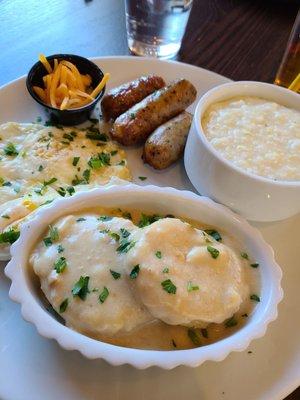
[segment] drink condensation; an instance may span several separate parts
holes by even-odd
[[[192,5],[192,0],[125,0],[126,21],[128,45],[130,50],[137,55],[158,57],[163,58],[170,58],[175,56],[179,50],[189,16]]]

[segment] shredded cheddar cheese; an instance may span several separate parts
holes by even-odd
[[[59,61],[55,58],[52,67],[46,57],[42,54],[40,54],[39,59],[48,73],[43,78],[44,88],[37,86],[33,86],[33,89],[40,99],[46,104],[62,110],[68,109],[79,108],[92,102],[101,91],[111,76],[106,72],[101,81],[94,89],[91,87],[92,81],[90,75],[81,74],[76,66],[72,63],[65,60]]]

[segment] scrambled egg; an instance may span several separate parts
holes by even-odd
[[[114,143],[94,125],[81,129],[62,127],[45,126],[38,124],[21,124],[10,122],[0,126],[0,259],[4,260],[9,258],[8,246],[18,237],[19,222],[41,206],[49,203],[59,196],[67,197],[72,195],[76,192],[86,190],[108,183],[113,176],[125,180],[130,180],[131,176],[127,164],[125,152]]]

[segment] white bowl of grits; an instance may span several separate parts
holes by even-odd
[[[249,220],[264,221],[280,220],[297,214],[300,210],[300,96],[292,91],[268,83],[246,82],[233,82],[216,87],[205,94],[198,103],[185,151],[185,165],[188,176],[195,187],[200,193],[228,206]]]
[[[11,250],[12,258],[4,271],[12,281],[9,293],[11,299],[21,304],[21,312],[24,319],[34,324],[41,335],[56,340],[65,349],[79,351],[89,359],[102,358],[114,365],[130,364],[138,368],[154,366],[170,369],[179,365],[198,366],[207,360],[222,361],[231,351],[244,351],[251,341],[265,334],[268,324],[277,318],[277,307],[283,296],[281,285],[281,271],[274,259],[273,251],[258,231],[225,207],[190,192],[167,188],[127,184],[96,189],[76,194],[72,197],[58,199],[37,212],[33,219],[22,225],[19,240],[13,244]]]

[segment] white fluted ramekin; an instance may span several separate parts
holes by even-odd
[[[90,359],[101,358],[114,365],[130,364],[135,367],[141,369],[154,366],[170,369],[180,365],[196,367],[208,360],[221,361],[232,351],[242,351],[247,348],[251,341],[264,335],[269,323],[277,318],[277,307],[283,296],[280,284],[282,275],[279,267],[275,262],[272,248],[264,241],[259,231],[250,226],[247,222],[224,207],[207,198],[198,196],[188,191],[181,191],[171,188],[161,188],[153,186],[140,186],[130,184],[118,186],[110,186],[76,194],[72,197],[59,199],[38,211],[33,219],[22,226],[20,238],[11,248],[12,258],[5,269],[5,273],[12,281],[9,293],[11,299],[21,304],[21,312],[24,319],[34,324],[41,335],[48,338],[54,339],[66,350],[77,350]],[[243,246],[260,265],[261,292],[260,290],[261,301],[247,321],[246,325],[230,336],[216,343],[198,348],[186,350],[162,351],[131,349],[116,346],[98,341],[76,332],[58,322],[44,307],[36,283],[32,278],[33,273],[28,265],[28,259],[32,248],[48,225],[61,216],[96,205],[109,207],[136,208],[153,213],[166,214],[171,214],[200,221],[225,230],[233,234]]]
[[[212,104],[238,96],[253,96],[263,98],[300,111],[300,96],[295,92],[272,84],[248,81],[226,83],[210,90],[200,99],[195,111],[192,125],[185,148],[184,161],[186,171],[193,185],[201,194],[209,197],[229,207],[247,219],[255,221],[272,221],[284,219],[300,212],[300,181],[276,181],[250,173],[236,166],[221,155],[206,138],[202,126],[202,117],[207,109]]]

